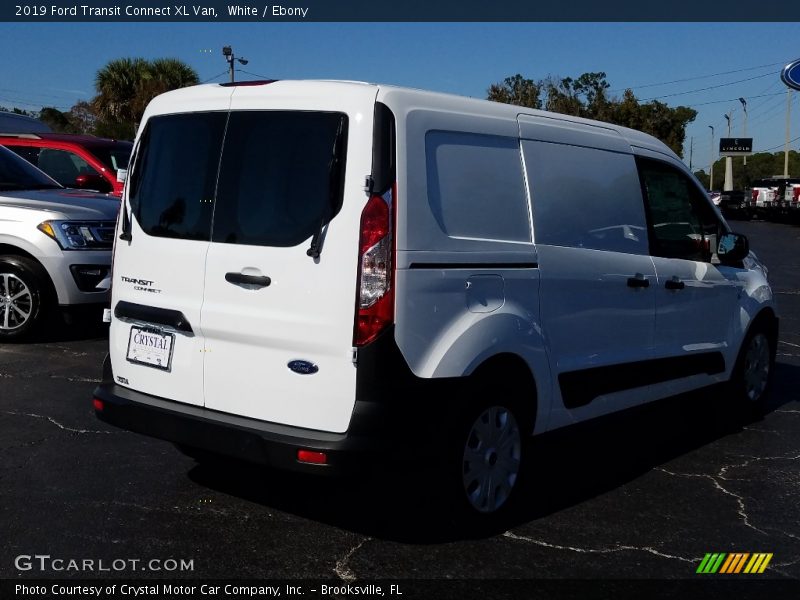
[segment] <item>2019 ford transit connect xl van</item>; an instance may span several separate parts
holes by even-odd
[[[114,255],[110,354],[93,401],[99,419],[179,444],[288,469],[333,474],[366,460],[413,452],[431,438],[442,450],[446,478],[466,508],[490,514],[507,505],[525,457],[524,437],[715,383],[731,382],[731,401],[752,408],[764,400],[774,360],[778,320],[766,274],[742,235],[731,233],[687,168],[664,144],[648,135],[613,125],[489,102],[381,85],[319,81],[268,81],[194,87],[161,95],[148,106],[135,146]]]

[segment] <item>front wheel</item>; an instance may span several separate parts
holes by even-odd
[[[13,256],[7,257],[0,257],[0,340],[20,340],[30,335],[41,323],[45,314],[46,286],[41,267],[29,259]]]
[[[774,341],[765,327],[756,326],[747,335],[742,345],[731,380],[732,394],[742,417],[746,419],[757,417],[764,413],[774,367],[775,356],[774,347]]]

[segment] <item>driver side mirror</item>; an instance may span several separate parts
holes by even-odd
[[[722,263],[728,263],[741,262],[749,253],[749,243],[746,235],[735,233],[726,233],[720,236],[717,249],[717,255]]]

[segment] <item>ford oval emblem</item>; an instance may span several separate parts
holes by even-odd
[[[800,92],[800,58],[785,66],[781,73],[781,80],[789,87]]]
[[[304,375],[309,375],[317,373],[319,369],[317,365],[307,361],[303,360],[293,360],[288,363],[288,368],[292,371],[299,374]]]

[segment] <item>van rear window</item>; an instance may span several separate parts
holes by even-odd
[[[347,117],[339,113],[271,111],[267,112],[231,112],[221,164],[214,219],[212,240],[216,242],[286,247],[297,245],[311,237],[338,213],[341,206],[346,142]]]
[[[285,111],[239,111],[230,113],[222,112],[192,113],[154,117],[148,122],[130,184],[130,202],[141,227],[150,235],[250,245],[294,246],[310,238],[341,209],[347,129],[347,116],[340,113]]]
[[[183,239],[209,240],[220,153],[227,117],[227,112],[208,113],[192,113],[154,117],[150,119],[141,141],[137,160],[129,184],[129,199],[133,212],[143,230],[150,235]]]

